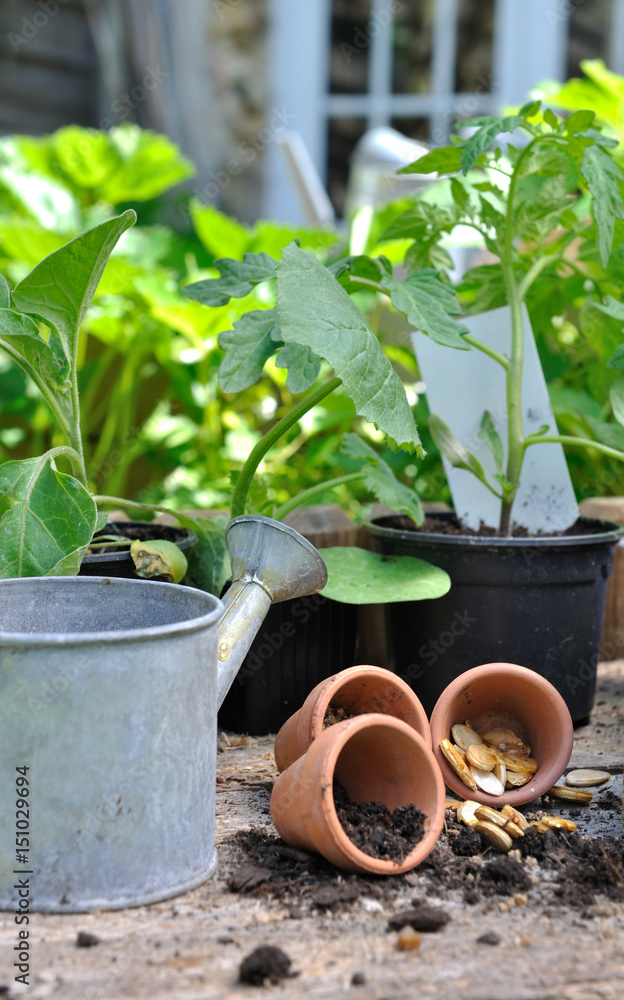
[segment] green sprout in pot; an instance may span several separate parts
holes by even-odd
[[[276,282],[276,303],[271,309],[248,311],[229,330],[220,334],[219,343],[224,352],[218,379],[223,392],[240,393],[259,380],[266,362],[275,355],[276,366],[287,369],[287,389],[301,397],[255,445],[234,481],[231,509],[232,518],[244,514],[259,481],[259,466],[270,450],[302,417],[339,387],[350,397],[357,413],[384,434],[391,446],[422,456],[422,447],[405,389],[377,338],[343,284],[352,284],[351,278],[359,272],[392,274],[392,267],[387,260],[371,264],[364,258],[350,258],[325,266],[313,254],[292,243],[285,248],[278,262],[264,254],[246,253],[242,261],[225,258],[214,262],[222,277],[204,280],[185,288],[185,294],[207,306],[222,306],[231,297],[245,297],[258,284]],[[327,552],[330,579],[325,594],[353,604],[440,596],[451,586],[447,574],[419,560],[397,557],[386,559],[354,548],[346,560]],[[300,504],[307,504],[339,486],[360,481],[380,500],[404,512],[421,524],[424,516],[417,494],[397,480],[387,463],[356,433],[347,434],[342,451],[360,470],[327,480],[304,491],[274,510],[266,500],[258,510],[280,520]],[[455,331],[454,317],[460,310],[453,294],[439,278],[427,271],[423,278],[423,326],[434,335],[446,336]]]
[[[512,335],[510,355],[500,353],[468,335],[465,327],[450,347],[480,350],[504,370],[506,386],[506,452],[490,413],[484,412],[479,435],[494,455],[498,472],[489,480],[476,456],[458,441],[440,414],[431,415],[430,430],[439,449],[451,465],[469,471],[501,499],[500,534],[511,534],[514,506],[528,448],[555,441],[567,447],[590,449],[621,461],[624,450],[603,440],[552,432],[547,425],[527,435],[523,426],[522,386],[525,351],[522,306],[536,300],[582,302],[584,311],[599,311],[616,319],[624,320],[624,306],[613,299],[614,279],[621,267],[624,213],[622,169],[613,157],[617,143],[596,127],[594,111],[580,110],[563,120],[537,102],[525,105],[518,113],[502,117],[479,117],[461,124],[475,129],[469,138],[455,137],[453,145],[433,150],[400,172],[449,174],[452,209],[417,203],[391,224],[385,238],[405,237],[414,241],[407,252],[406,264],[425,236],[438,250],[456,226],[468,226],[477,232],[495,261],[465,273],[460,289],[474,313],[508,304],[510,310]],[[613,380],[605,413],[611,410],[617,424],[610,424],[612,442],[624,425],[624,374]],[[419,329],[417,319],[395,291],[391,301]],[[607,362],[610,369],[624,369],[624,352],[620,347]],[[412,280],[409,274],[401,284],[407,293]]]
[[[37,457],[0,463],[0,578],[78,574],[86,548],[97,550],[103,540],[93,540],[94,533],[105,525],[107,518],[97,507],[129,507],[145,514],[162,508],[133,503],[115,497],[95,496],[90,492],[81,427],[78,364],[81,326],[106,265],[118,241],[137,219],[132,209],[85,232],[45,258],[11,290],[4,278],[0,277],[0,347],[34,383],[55,419],[58,432],[66,441]],[[209,550],[218,526],[196,519],[179,517],[186,527],[207,538]],[[162,573],[173,580],[181,580],[183,554],[170,554]],[[106,547],[119,545],[119,536],[104,540]],[[153,559],[145,562],[147,575],[154,575]],[[71,471],[66,473],[57,467],[60,461],[66,462]]]

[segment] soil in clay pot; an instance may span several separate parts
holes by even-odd
[[[410,853],[423,837],[425,820],[425,815],[412,804],[397,807],[392,813],[384,804],[375,802],[357,803],[352,801],[347,791],[338,781],[334,779],[333,788],[334,803],[339,820],[345,832],[354,845],[370,856],[400,862]]]

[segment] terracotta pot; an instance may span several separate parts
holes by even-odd
[[[323,732],[325,714],[330,704],[334,709],[343,708],[349,716],[357,716],[368,713],[380,713],[400,719],[409,725],[431,746],[429,723],[425,712],[418,698],[406,683],[390,671],[372,665],[361,665],[347,668],[322,681],[310,692],[303,705],[282,727],[277,734],[274,749],[276,763],[279,771],[283,771],[307,751],[312,742]]]
[[[346,871],[386,875],[406,872],[422,862],[434,847],[444,823],[445,791],[441,773],[430,747],[406,722],[385,715],[367,714],[338,723],[323,731],[313,742],[307,752],[281,774],[275,783],[271,799],[271,814],[278,833],[290,845],[319,853],[336,866]],[[335,809],[332,789],[334,778],[339,780],[354,802],[382,802],[391,811],[401,805],[413,804],[426,815],[425,833],[422,839],[401,863],[369,856],[354,845],[342,827]]]
[[[447,786],[463,798],[498,807],[505,803],[515,806],[532,801],[544,793],[559,780],[570,758],[573,744],[573,727],[570,713],[562,697],[551,684],[533,670],[511,663],[490,663],[473,668],[461,674],[441,694],[431,715],[431,736],[435,755]],[[439,748],[440,741],[451,738],[451,726],[467,721],[477,730],[489,729],[499,726],[510,729],[530,745],[538,768],[532,780],[518,789],[508,790],[501,797],[468,788],[450,767]]]

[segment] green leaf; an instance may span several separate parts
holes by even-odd
[[[588,110],[579,110],[570,115],[567,119],[565,125],[565,130],[569,135],[585,132],[592,124],[596,115],[594,111]]]
[[[289,391],[294,394],[302,393],[312,386],[319,374],[321,362],[319,358],[309,347],[295,343],[289,343],[284,346],[278,354],[275,362],[277,367],[288,369],[286,384]]]
[[[442,231],[450,232],[459,220],[460,214],[455,206],[448,209],[421,201],[415,203],[408,209],[395,218],[380,236],[380,240],[409,238],[419,240],[426,238],[437,238]]]
[[[617,378],[610,391],[610,398],[615,418],[620,425],[624,426],[624,373]]]
[[[234,325],[232,330],[221,332],[218,337],[219,347],[226,352],[219,369],[219,383],[222,390],[229,393],[240,392],[254,384],[260,376],[267,360],[275,353],[278,345],[274,336],[275,332],[279,343],[279,325],[277,312],[274,308],[269,310],[253,310],[246,313]]]
[[[7,167],[0,169],[0,181],[18,200],[24,209],[42,228],[63,234],[70,234],[80,228],[80,211],[78,203],[70,191],[56,180],[29,172]]]
[[[473,268],[466,272],[458,288],[463,301],[468,301],[471,313],[479,313],[498,308],[506,304],[507,298],[504,275],[501,264],[488,264]]]
[[[463,184],[455,178],[451,178],[451,191],[454,203],[463,211],[468,211],[470,208],[470,197]]]
[[[365,487],[374,494],[379,502],[387,505],[393,510],[400,510],[412,518],[417,525],[422,524],[425,517],[418,494],[397,479],[389,465],[356,433],[350,432],[344,436],[341,452],[355,461],[364,460],[363,476]]]
[[[188,570],[183,582],[186,586],[192,586],[218,596],[230,574],[230,562],[225,537],[225,529],[230,520],[229,515],[219,514],[210,518],[192,518],[184,515],[176,514],[181,525],[194,531],[198,537],[198,543],[187,552]]]
[[[544,113],[544,118],[545,122],[549,125],[555,130],[557,130],[559,126],[559,120],[552,110],[549,108],[547,108]]]
[[[219,211],[212,205],[202,203],[196,199],[192,199],[190,205],[191,218],[199,239],[214,257],[223,259],[227,254],[239,259],[250,247],[251,236],[247,229],[238,221]]]
[[[389,278],[384,278],[381,283],[388,291],[393,305],[398,311],[403,313],[414,329],[424,332],[433,340],[440,344],[462,350],[469,350],[461,335],[468,333],[468,329],[452,317],[462,314],[453,289],[441,281],[437,272],[432,270],[421,270],[410,274],[400,282]]]
[[[587,183],[592,197],[593,214],[597,224],[600,255],[603,266],[606,266],[611,253],[615,223],[615,219],[624,219],[624,208],[619,185],[624,178],[621,168],[614,162],[609,153],[598,144],[594,144],[586,149],[581,160],[581,172]]]
[[[409,556],[385,556],[355,547],[332,547],[319,550],[328,570],[328,582],[321,592],[323,596],[348,604],[372,604],[431,599],[443,596],[450,590],[451,580],[446,572],[422,560]]]
[[[605,304],[595,301],[593,305],[607,315],[624,322],[624,303],[620,302],[609,295]]]
[[[441,453],[453,467],[464,469],[473,473],[481,481],[486,485],[487,482],[484,471],[476,456],[472,453],[456,439],[451,429],[439,415],[431,413],[429,420],[429,427],[433,440]]]
[[[331,366],[355,405],[357,413],[378,426],[395,444],[408,450],[422,452],[417,430],[403,385],[385,356],[379,342],[368,326],[362,314],[336,280],[312,253],[301,250],[292,243],[285,250],[277,269],[278,309],[282,339],[287,343],[293,342],[307,346]]]
[[[481,154],[485,152],[497,135],[515,131],[522,122],[524,118],[529,117],[535,112],[536,104],[532,103],[524,106],[518,114],[504,117],[472,119],[462,123],[463,127],[479,126],[476,132],[464,143],[461,153],[461,171],[465,175],[472,169]],[[539,108],[539,101],[536,106]]]
[[[448,173],[454,173],[460,169],[462,151],[460,146],[448,146],[433,149],[409,165],[400,169],[396,173],[403,174],[417,173],[424,174],[433,172]]]
[[[624,345],[620,345],[613,354],[612,354],[607,363],[607,367],[611,369],[624,369]]]
[[[415,240],[409,248],[405,256],[404,265],[411,271],[426,269],[432,269],[439,272],[453,269],[454,263],[450,255],[437,241],[437,236],[427,240]]]
[[[121,235],[137,220],[134,210],[128,210],[121,215],[87,231],[66,244],[39,263],[13,290],[12,297],[14,304],[23,312],[33,315],[53,328],[61,341],[66,356],[70,361],[76,357],[79,330],[87,310],[91,304],[103,271],[110,256]]]
[[[52,145],[60,166],[67,177],[79,188],[92,190],[100,187],[122,164],[121,155],[107,132],[75,125],[71,125],[60,129],[51,136]]]
[[[8,283],[4,277],[5,276],[0,275],[0,308],[7,309],[10,307],[10,289]]]
[[[490,412],[486,410],[483,415],[479,431],[478,436],[486,445],[490,450],[494,456],[497,472],[502,476],[503,470],[504,453],[502,441]]]
[[[91,539],[97,519],[97,510],[94,500],[83,486],[72,476],[56,471],[48,455],[38,458],[7,462],[0,466],[0,494],[3,512],[0,518],[0,578],[59,575],[74,575],[78,573],[83,554]]]
[[[0,310],[0,346],[4,348],[19,365],[24,360],[23,368],[35,381],[56,388],[58,403],[66,412],[67,417],[71,412],[71,402],[67,399],[67,407],[63,405],[63,395],[67,394],[71,384],[68,378],[70,363],[61,351],[55,353],[50,344],[46,342],[40,334],[37,324],[27,315],[5,308]]]
[[[120,167],[106,179],[100,190],[102,198],[114,205],[124,202],[145,201],[156,197],[175,185],[192,176],[195,171],[190,161],[183,157],[176,145],[164,135],[143,129],[131,123],[126,123],[110,130],[109,134],[112,142],[121,159]]]
[[[242,261],[226,258],[215,259],[213,266],[222,274],[219,279],[205,279],[190,285],[185,286],[182,290],[187,297],[208,306],[221,306],[227,304],[232,297],[240,298],[249,294],[255,285],[274,277],[277,262],[265,253],[244,253]]]

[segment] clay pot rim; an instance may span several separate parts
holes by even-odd
[[[504,662],[495,662],[477,666],[459,675],[443,691],[434,707],[431,718],[431,728],[433,751],[447,786],[460,796],[499,809],[505,804],[516,806],[526,804],[537,799],[551,788],[563,774],[571,756],[573,745],[573,723],[568,709],[563,698],[550,682],[534,671],[520,665]],[[474,791],[466,786],[450,767],[439,747],[441,740],[450,737],[450,728],[455,723],[448,720],[451,704],[467,685],[489,676],[493,678],[513,676],[527,682],[547,700],[558,723],[561,738],[559,751],[553,758],[550,764],[540,766],[536,774],[536,779],[517,789],[507,790],[500,796],[494,796],[480,790]],[[463,722],[463,718],[456,720]]]
[[[338,817],[331,788],[338,758],[348,740],[363,729],[373,727],[384,727],[396,730],[415,742],[418,748],[430,765],[440,800],[444,804],[446,796],[442,776],[433,752],[424,739],[408,724],[396,718],[377,713],[370,713],[351,718],[335,724],[322,732],[313,743],[308,752],[314,751],[320,756],[323,752],[325,743],[331,739],[334,744],[328,754],[324,769],[331,775],[330,794],[322,797],[322,811],[325,818],[328,833],[344,856],[361,870],[373,874],[402,874],[411,870],[426,858],[436,844],[444,824],[444,808],[440,809],[438,821],[435,816],[427,815],[423,837],[400,863],[373,857],[360,850],[346,834]]]
[[[412,705],[418,717],[424,732],[428,734],[430,742],[430,732],[429,721],[425,711],[411,687],[398,675],[384,668],[369,664],[358,664],[344,669],[326,679],[322,684],[326,685],[321,693],[312,698],[315,689],[309,694],[303,707],[308,703],[308,699],[315,701],[310,720],[310,731],[309,735],[312,741],[319,738],[324,730],[323,724],[326,712],[337,692],[354,677],[363,671],[367,676],[374,676],[396,686]],[[381,713],[361,713],[372,714],[392,718],[397,718],[385,712]],[[418,733],[425,742],[428,742],[422,734]],[[351,718],[360,718],[359,714]]]

